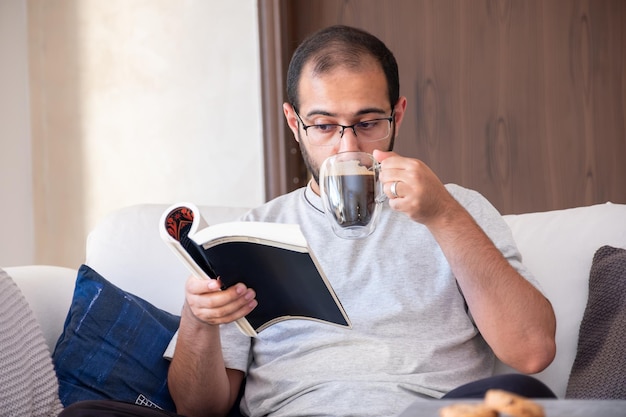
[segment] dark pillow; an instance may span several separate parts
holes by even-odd
[[[626,339],[626,250],[603,245],[595,254],[590,273],[588,301],[580,327],[577,354],[571,372],[565,398],[612,399],[626,399],[626,351],[623,344]]]
[[[53,354],[53,360],[59,381],[59,396],[64,406],[83,400],[96,399],[110,399],[135,403],[175,411],[175,407],[167,388],[167,373],[169,362],[161,356],[179,325],[179,317],[159,309],[142,299],[119,289],[84,264],[79,269],[72,302],[64,327]]]

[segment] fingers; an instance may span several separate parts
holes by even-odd
[[[392,152],[376,152],[376,157],[380,162],[381,168],[379,179],[383,184],[383,190],[389,199],[389,206],[393,209],[404,213],[414,220],[421,223],[426,224],[440,213],[442,204],[451,198],[445,187],[433,171],[424,163],[418,159],[402,157]]]
[[[403,160],[406,159],[393,152],[385,152],[378,150],[374,150],[373,154],[375,158],[381,165],[381,171],[379,179],[383,184],[383,190],[389,199],[394,199],[402,197],[399,192],[400,185],[403,180],[406,181],[405,175],[406,168],[403,164]]]
[[[412,190],[415,186],[420,184],[419,173],[420,168],[416,163],[420,161],[412,159],[401,157],[392,152],[385,152],[381,162],[381,170],[379,179],[383,184],[383,190],[390,200],[406,198],[412,194]]]
[[[196,318],[208,324],[215,325],[229,323],[245,316],[258,304],[255,298],[256,294],[253,289],[247,288],[244,284],[240,283],[221,291],[222,282],[218,280],[206,280],[190,277],[187,282],[186,287],[186,299],[191,311]]]

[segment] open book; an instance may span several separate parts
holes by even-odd
[[[236,322],[242,333],[252,336],[278,321],[295,318],[315,320],[351,328],[349,319],[335,293],[311,251],[298,225],[260,222],[230,222],[207,226],[195,204],[182,203],[168,208],[162,216],[159,227],[161,236],[193,274],[198,278],[209,279],[220,278],[224,289],[240,282],[255,290],[258,306],[245,317]]]

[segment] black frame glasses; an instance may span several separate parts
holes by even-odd
[[[330,128],[334,127],[339,128],[335,132],[339,131],[339,138],[333,131],[333,135],[328,138],[327,143],[322,143],[311,140],[310,141],[313,145],[320,146],[331,146],[337,143],[338,140],[342,138],[346,129],[352,129],[355,136],[358,140],[365,142],[375,142],[388,138],[391,132],[391,124],[394,118],[395,109],[393,108],[390,116],[386,117],[364,120],[351,125],[344,125],[336,123],[327,123],[306,125],[304,122],[295,106],[292,106],[297,117],[305,133],[310,140],[308,129],[312,127],[317,128],[325,127]],[[388,121],[388,131],[386,135],[380,138],[374,139],[359,138],[359,134],[357,132],[359,126],[365,126],[368,124],[380,121]]]

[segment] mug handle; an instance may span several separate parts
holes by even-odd
[[[376,188],[376,194],[375,203],[380,204],[386,201],[388,197],[384,192],[384,184],[379,181],[380,168],[381,166],[378,161],[374,160],[371,168],[374,172]]]

